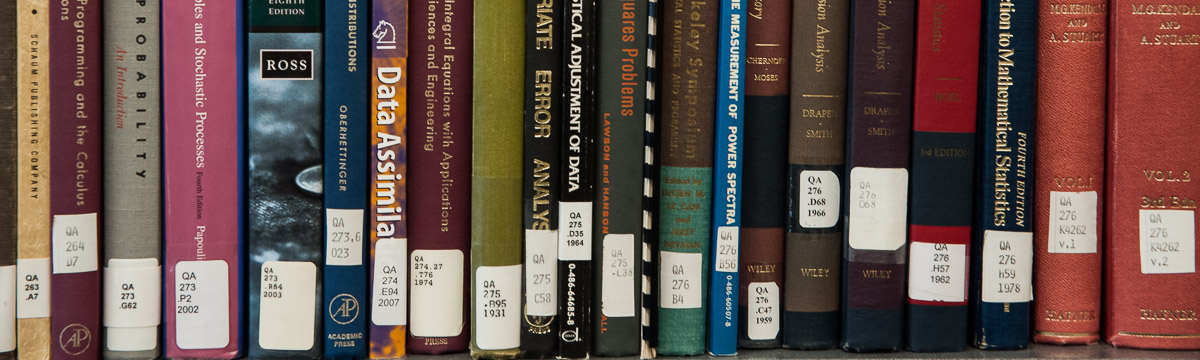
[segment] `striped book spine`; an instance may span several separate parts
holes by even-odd
[[[737,350],[739,315],[738,307],[740,286],[738,270],[740,240],[742,191],[742,178],[745,100],[743,87],[744,71],[744,26],[746,11],[740,0],[723,0],[720,7],[717,64],[716,102],[715,113],[716,120],[713,173],[712,239],[711,247],[712,251],[711,266],[708,323],[708,352],[713,355],[735,355]]]
[[[373,359],[387,359],[404,357],[406,350],[408,271],[408,257],[406,185],[407,180],[405,127],[407,119],[406,102],[407,55],[408,25],[407,2],[403,0],[389,0],[372,2],[371,82],[372,96],[370,139],[371,176],[370,185],[370,260],[371,264],[369,357]]]
[[[235,359],[241,356],[244,344],[243,315],[245,309],[243,244],[244,186],[243,130],[245,123],[244,2],[237,0],[209,0],[204,7],[191,2],[169,1],[162,2],[163,74],[163,134],[165,282],[165,358]]]
[[[654,290],[658,273],[656,257],[658,241],[657,225],[655,214],[658,210],[655,188],[657,181],[656,136],[655,131],[658,111],[657,92],[656,86],[658,73],[657,67],[658,55],[658,23],[657,18],[660,6],[657,0],[648,0],[647,8],[646,69],[645,79],[646,85],[646,92],[644,145],[643,184],[643,228],[641,268],[641,330],[640,335],[641,349],[639,355],[641,359],[651,359],[655,357],[655,348],[657,341],[656,320],[657,301]]]
[[[103,285],[104,357],[110,359],[141,359],[158,357],[161,352],[158,335],[161,321],[162,286],[161,171],[161,133],[160,2],[156,0],[141,1],[110,1],[104,2],[104,169],[104,236],[105,240]]]

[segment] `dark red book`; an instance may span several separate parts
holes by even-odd
[[[1164,5],[1153,5],[1131,0],[1114,0],[1108,9],[1112,9],[1109,49],[1108,146],[1106,175],[1105,216],[1108,231],[1104,240],[1106,257],[1104,330],[1106,340],[1117,347],[1172,349],[1200,349],[1200,295],[1200,275],[1196,271],[1196,202],[1200,197],[1200,183],[1195,177],[1200,158],[1200,141],[1196,140],[1200,126],[1195,117],[1200,111],[1200,70],[1195,65],[1200,55],[1200,9],[1200,0],[1177,1]]]
[[[973,198],[974,194],[975,144],[981,9],[981,1],[932,0],[919,2],[915,52],[912,160],[909,228],[909,266],[905,347],[911,351],[960,351],[968,342],[968,309],[967,298]]]
[[[51,153],[50,168],[54,176],[51,180],[51,224],[52,273],[51,310],[52,358],[59,359],[98,359],[101,336],[101,292],[100,251],[102,244],[99,218],[102,196],[101,119],[102,22],[100,2],[61,3],[55,2],[50,7],[52,13],[50,27],[50,114],[56,124],[50,129]]]
[[[1097,342],[1100,338],[1101,284],[1102,258],[1099,243],[1102,234],[1105,128],[1107,29],[1107,0],[1087,0],[1068,4],[1046,1],[1039,3],[1038,70],[1038,97],[1035,142],[1039,148],[1036,163],[1034,241],[1035,267],[1034,280],[1034,341],[1055,344],[1085,344]]]

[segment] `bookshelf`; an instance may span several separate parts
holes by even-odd
[[[1117,348],[1103,343],[1085,346],[1064,346],[1033,344],[1028,349],[1008,351],[987,351],[971,348],[961,352],[943,353],[916,353],[908,352],[886,353],[852,353],[839,350],[804,351],[780,349],[766,350],[740,350],[738,355],[733,357],[696,356],[686,357],[659,357],[655,359],[693,359],[697,360],[722,359],[896,359],[1200,359],[1200,351],[1142,350],[1137,349]],[[407,360],[467,360],[471,357],[465,353],[444,355],[408,355]],[[608,358],[598,357],[595,359],[637,359],[636,357],[618,358]]]

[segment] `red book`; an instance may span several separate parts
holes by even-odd
[[[50,172],[57,175],[51,179],[51,264],[51,348],[53,359],[98,358],[101,336],[101,293],[100,250],[102,245],[99,215],[102,197],[101,119],[102,21],[99,2],[62,3],[54,2],[51,7],[49,44],[50,52],[50,115],[56,122],[50,130],[51,151]]]
[[[1035,198],[1036,219],[1034,223],[1035,257],[1034,342],[1057,344],[1089,344],[1099,341],[1101,294],[1101,254],[1099,241],[1101,234],[1104,180],[1105,102],[1107,19],[1107,0],[1088,0],[1067,4],[1043,0],[1039,5],[1038,76],[1038,97],[1036,142],[1038,146]]]
[[[1196,202],[1200,197],[1200,179],[1195,179],[1200,163],[1200,142],[1195,138],[1200,131],[1196,116],[1200,111],[1200,69],[1195,66],[1200,57],[1200,15],[1200,0],[1179,0],[1166,5],[1154,5],[1132,0],[1115,0],[1112,4],[1109,80],[1108,155],[1106,206],[1106,278],[1105,339],[1116,347],[1168,349],[1200,349],[1200,275],[1196,271]]]

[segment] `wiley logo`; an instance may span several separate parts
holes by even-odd
[[[359,303],[354,297],[348,294],[339,294],[330,302],[329,309],[329,316],[338,324],[344,325],[354,321],[359,313]]]
[[[309,49],[286,50],[268,49],[260,50],[260,69],[261,79],[268,80],[313,80],[313,75],[312,63],[313,55],[313,50]]]
[[[395,49],[396,39],[395,41],[396,33],[393,25],[384,20],[379,20],[379,22],[374,30],[373,29],[372,35],[376,40],[376,49]]]
[[[70,355],[78,355],[85,351],[90,347],[91,339],[91,334],[87,327],[79,324],[70,324],[61,331],[59,337],[59,341],[61,349]]]

